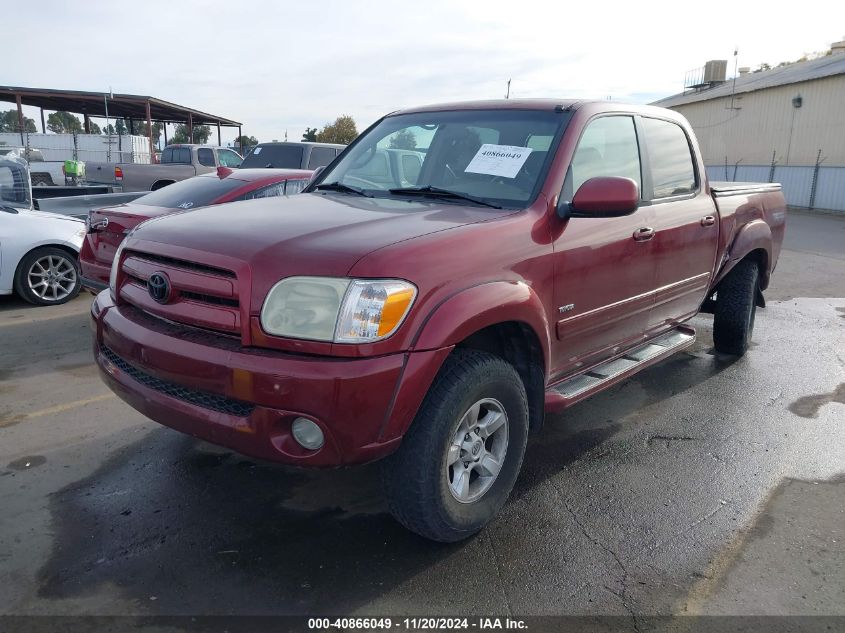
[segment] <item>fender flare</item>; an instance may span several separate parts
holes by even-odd
[[[521,322],[531,329],[539,342],[544,362],[543,372],[548,375],[550,356],[550,342],[548,321],[543,303],[531,287],[524,282],[496,281],[485,283],[461,290],[445,299],[430,312],[418,331],[410,347],[416,350],[434,349],[456,345],[473,334],[487,327],[507,322]]]
[[[765,289],[768,285],[771,271],[772,249],[772,236],[770,227],[764,220],[756,219],[740,228],[728,249],[725,261],[713,285],[718,284],[737,263],[743,259],[750,253],[756,250],[761,250],[765,252],[765,261],[762,261],[760,283],[761,288]]]

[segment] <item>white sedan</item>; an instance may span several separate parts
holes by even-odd
[[[67,302],[79,293],[80,283],[78,268],[78,256],[86,231],[85,222],[67,216],[33,210],[28,169],[21,161],[0,159],[0,295],[15,292],[29,302],[39,305],[55,305]]]

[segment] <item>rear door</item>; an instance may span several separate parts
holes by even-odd
[[[554,244],[555,301],[558,312],[555,368],[558,375],[600,361],[641,340],[651,307],[655,278],[652,241],[640,239],[640,229],[651,225],[652,208],[642,206],[629,215],[609,218],[593,217],[570,218]],[[638,139],[633,115],[612,115],[595,118],[585,127],[566,177],[562,199],[570,200],[581,184],[592,177],[611,176],[631,178],[642,188],[641,164]]]
[[[681,126],[672,121],[648,117],[638,117],[637,122],[643,148],[645,201],[652,209],[653,256],[656,269],[656,290],[652,309],[648,319],[647,334],[655,334],[686,320],[697,313],[707,291],[715,264],[718,240],[718,220],[713,202],[704,189],[690,138]]]

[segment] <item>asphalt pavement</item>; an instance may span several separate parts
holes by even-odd
[[[32,308],[11,297],[0,300],[0,614],[188,615],[193,614],[338,614],[619,615],[636,631],[650,614],[845,615],[845,217],[792,213],[784,251],[767,297],[769,307],[758,312],[752,349],[740,361],[712,351],[711,318],[696,317],[697,345],[547,421],[545,431],[531,439],[517,488],[498,519],[474,539],[454,545],[433,544],[406,531],[389,517],[380,495],[375,465],[348,470],[306,471],[262,463],[198,441],[151,422],[118,400],[100,381],[92,363],[87,296],[57,308]]]

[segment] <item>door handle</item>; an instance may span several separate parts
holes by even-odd
[[[655,233],[654,229],[649,227],[642,227],[633,232],[633,239],[636,241],[647,241],[653,238]]]
[[[715,224],[715,217],[711,215],[707,215],[709,216],[704,216],[700,221],[701,226],[711,226]]]

